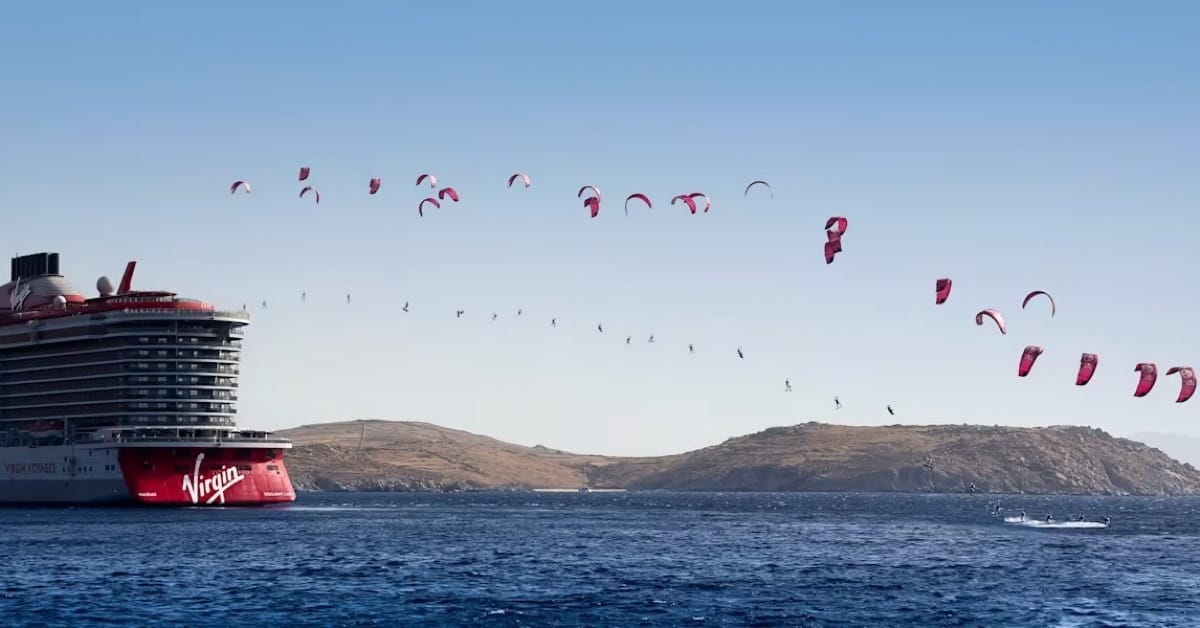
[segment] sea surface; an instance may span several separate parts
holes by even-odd
[[[1013,626],[1200,626],[1200,498],[1155,498],[860,494],[690,493],[652,491],[620,493],[473,492],[469,493],[303,494],[293,505],[262,508],[0,508],[0,625],[78,626],[99,625],[264,626],[562,625]],[[1111,519],[1111,527],[1037,527],[1004,521],[1022,510],[1032,517]]]

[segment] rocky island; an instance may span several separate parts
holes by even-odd
[[[616,457],[576,454],[538,446],[528,447],[422,422],[366,420],[310,425],[278,432],[296,443],[286,460],[296,489],[311,491],[374,491],[575,488],[586,486],[597,488],[735,491],[860,491],[1139,495],[1200,495],[1200,471],[1140,442],[1111,436],[1100,429],[1072,426],[1028,428],[964,425],[902,426],[846,426],[814,423],[772,428],[695,451],[660,457]]]

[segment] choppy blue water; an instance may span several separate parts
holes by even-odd
[[[0,509],[0,625],[457,625],[577,625],[1156,626],[1196,625],[1200,620],[1200,498],[1000,497],[1007,516],[1022,508],[1032,515],[1112,517],[1108,529],[1038,529],[1004,522],[988,510],[995,496],[950,495],[678,493],[657,492],[562,494],[496,492],[447,494],[305,494],[287,507],[208,509],[68,508]]]

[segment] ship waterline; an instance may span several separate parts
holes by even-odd
[[[239,430],[235,421],[241,344],[249,316],[243,312],[220,311],[205,303],[161,291],[133,291],[131,286],[134,263],[130,262],[117,290],[105,276],[97,282],[98,297],[84,298],[58,272],[58,254],[43,253],[14,258],[12,282],[0,287],[0,503],[133,503],[206,506],[267,504],[293,501],[296,497],[283,460],[292,443],[265,432]]]

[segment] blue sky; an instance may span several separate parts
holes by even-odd
[[[240,422],[257,429],[354,418],[422,419],[522,443],[614,454],[677,453],[771,426],[814,420],[844,423],[1084,424],[1123,434],[1150,429],[1195,434],[1200,400],[1175,405],[1179,378],[1164,376],[1167,366],[1200,364],[1200,333],[1191,319],[1200,296],[1193,279],[1200,206],[1200,83],[1195,3],[1035,2],[777,2],[546,3],[45,3],[7,8],[0,29],[0,159],[11,253],[60,250],[66,275],[89,295],[99,274],[119,275],[125,261],[139,259],[137,287],[171,289],[253,314],[245,352]],[[429,191],[412,185],[422,171],[459,190],[463,200],[417,218],[415,206]],[[850,217],[844,252],[830,267],[822,262],[823,222],[830,214]],[[1149,398],[1132,398],[1138,361],[1157,361],[1164,374]],[[690,190],[707,192],[715,203],[710,214],[691,216],[668,200]],[[1009,318],[1009,335],[974,326],[974,312],[995,306]],[[1099,353],[1100,367],[1089,387],[1072,385],[1081,352]],[[605,193],[600,217],[589,219],[574,192],[588,183]],[[1029,378],[1016,378],[1017,361],[1026,343],[1046,348]],[[1034,288],[1050,291],[1059,302],[1056,318],[1040,303],[1023,312],[1020,299]],[[297,196],[302,164],[323,196],[319,206]],[[622,212],[622,199],[633,191],[649,194],[655,209]],[[956,282],[948,304],[933,305],[933,282],[944,275]],[[776,194],[741,196],[746,182],[770,180]],[[504,188],[516,170],[530,173],[532,189]],[[228,194],[234,179],[251,181],[252,194]],[[370,177],[383,178],[380,194],[366,195]]]

